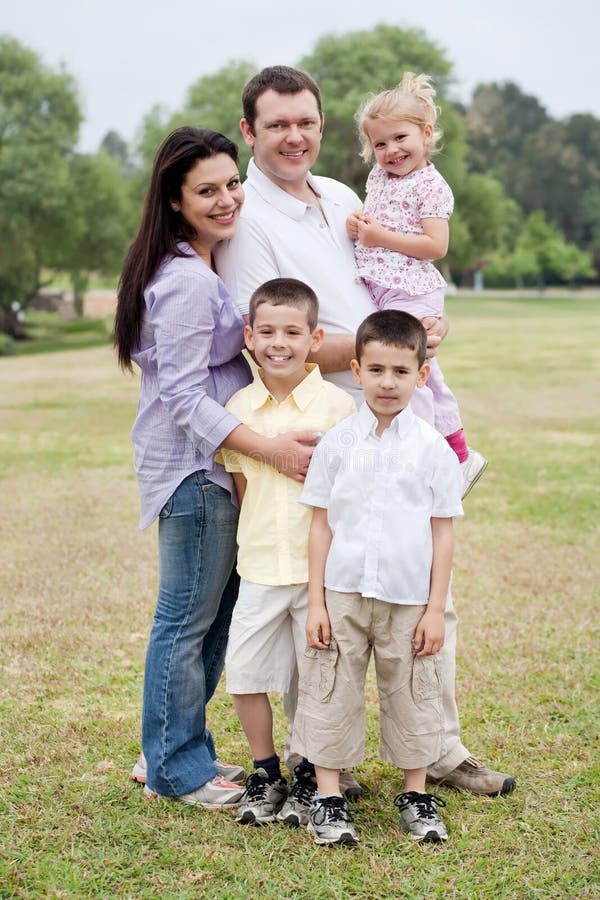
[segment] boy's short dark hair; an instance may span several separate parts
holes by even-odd
[[[260,96],[269,89],[281,94],[294,94],[306,90],[310,91],[316,99],[319,114],[322,118],[322,107],[320,91],[315,81],[304,71],[290,67],[279,65],[265,68],[250,79],[243,89],[242,97],[243,115],[251,131],[254,132],[256,113],[256,103]]]
[[[386,345],[413,350],[417,356],[419,369],[426,360],[427,334],[425,329],[419,320],[410,314],[399,310],[382,310],[370,314],[359,326],[356,336],[356,359],[360,362],[362,354],[367,343],[377,341]]]
[[[317,328],[319,307],[317,296],[311,287],[302,281],[291,278],[277,278],[265,282],[255,290],[250,299],[249,312],[249,323],[252,328],[258,306],[267,303],[274,306],[289,306],[306,311],[308,327],[311,332]]]

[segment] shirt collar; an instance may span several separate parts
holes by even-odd
[[[305,363],[307,375],[293,390],[290,395],[299,409],[303,412],[316,396],[320,389],[323,381],[318,365],[311,363]],[[258,369],[259,374],[255,376],[250,389],[250,403],[253,410],[261,408],[272,396],[260,376],[262,369]]]
[[[366,401],[363,402],[359,409],[357,416],[358,427],[360,434],[363,439],[374,433],[377,426],[377,420]],[[399,437],[404,437],[411,428],[415,418],[415,414],[409,405],[402,410],[392,421],[388,430],[395,431]]]
[[[268,203],[290,218],[300,221],[304,216],[307,209],[310,205],[288,193],[268,178],[258,167],[251,157],[248,165],[247,174],[247,180],[262,198]],[[309,172],[307,176],[308,183],[315,193],[316,198],[322,199],[322,194],[313,175]]]

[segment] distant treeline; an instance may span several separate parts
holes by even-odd
[[[456,207],[451,222],[450,252],[442,265],[445,275],[458,284],[471,284],[476,272],[482,272],[488,285],[580,284],[600,280],[600,120],[589,114],[575,114],[561,121],[552,118],[535,97],[524,94],[515,83],[478,85],[468,106],[451,101],[453,66],[444,52],[421,31],[380,25],[369,31],[321,37],[311,54],[296,62],[315,77],[322,91],[326,123],[321,155],[315,171],[347,182],[362,196],[368,170],[359,158],[353,115],[365,94],[395,85],[406,70],[430,73],[437,89],[445,142],[436,163],[455,191]],[[189,87],[183,109],[167,111],[155,106],[142,119],[135,142],[130,147],[116,131],[109,131],[95,154],[75,153],[82,118],[76,82],[66,71],[47,68],[35,53],[7,35],[0,39],[0,292],[0,330],[18,329],[16,307],[25,307],[43,283],[42,273],[55,268],[70,273],[78,310],[89,272],[117,273],[136,224],[154,151],[165,134],[179,124],[199,124],[224,132],[240,144],[242,172],[250,155],[239,135],[241,88],[258,67],[247,61],[231,62],[213,74],[201,77]]]

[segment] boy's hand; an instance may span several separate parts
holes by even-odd
[[[422,656],[433,655],[441,649],[444,643],[445,626],[444,623],[444,611],[427,609],[418,624],[413,641],[413,645],[417,656]]]
[[[331,639],[331,632],[330,623],[326,607],[324,605],[317,607],[309,607],[307,619],[305,627],[308,645],[312,648],[317,649],[328,649]]]
[[[358,239],[358,225],[363,217],[361,212],[357,212],[359,213],[354,213],[349,216],[346,221],[346,230],[348,235],[350,239],[354,241]]]
[[[383,246],[382,242],[389,233],[386,229],[377,222],[367,216],[362,216],[357,223],[358,235],[358,240],[363,246],[371,248],[372,247]]]

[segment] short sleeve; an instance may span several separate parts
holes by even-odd
[[[461,499],[463,484],[462,472],[456,455],[447,444],[444,439],[439,439],[434,446],[434,457],[431,484],[433,499],[431,516],[441,518],[462,517],[463,511]]]
[[[239,473],[243,472],[240,456],[242,456],[238,452],[222,447],[216,457],[216,460],[223,464],[227,472],[234,473]]]
[[[436,177],[432,179],[427,185],[422,197],[420,197],[418,205],[418,210],[420,218],[432,218],[449,219],[453,213],[454,205],[454,198],[451,189],[445,180],[436,172]]]
[[[339,466],[338,453],[334,443],[331,439],[332,432],[329,432],[317,446],[311,460],[299,502],[312,507],[329,508],[331,495],[335,473]]]

